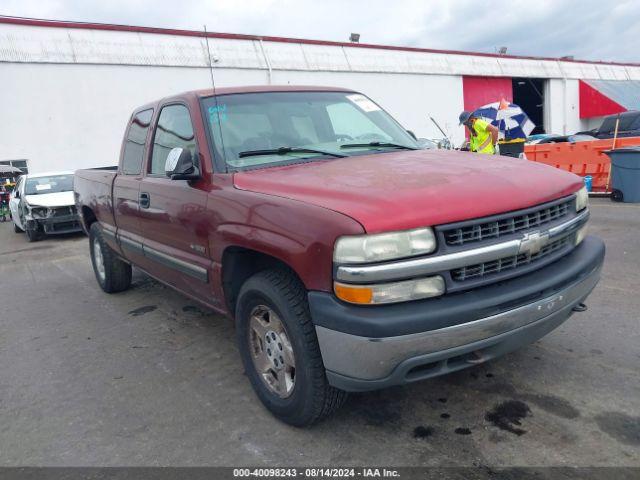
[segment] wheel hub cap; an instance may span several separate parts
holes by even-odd
[[[266,347],[266,353],[272,367],[277,370],[281,370],[284,366],[283,345],[284,339],[282,339],[280,335],[270,329],[265,335],[264,344]]]
[[[98,274],[101,279],[104,280],[106,275],[105,272],[104,260],[100,243],[96,238],[93,243],[93,247],[94,259],[95,267]]]
[[[256,307],[252,310],[249,325],[249,344],[254,366],[260,378],[270,391],[282,398],[290,396],[295,385],[295,357],[284,325],[277,314],[269,307],[262,305]]]

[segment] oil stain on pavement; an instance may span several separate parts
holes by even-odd
[[[434,431],[432,427],[428,426],[418,426],[414,429],[413,434],[414,438],[421,439],[423,439],[429,437],[433,434]]]
[[[191,305],[186,305],[182,307],[182,311],[185,313],[194,314],[202,316],[206,316],[208,313],[204,311],[204,310],[197,306]]]
[[[605,412],[594,417],[599,428],[619,442],[627,445],[636,446],[640,445],[640,417],[634,417],[618,412]]]
[[[486,413],[485,419],[500,429],[513,433],[520,436],[527,432],[520,427],[522,419],[526,418],[531,412],[529,406],[523,402],[518,400],[509,400],[495,405],[492,411]]]
[[[569,419],[577,419],[581,413],[566,400],[562,398],[550,395],[534,394],[520,394],[518,397],[535,405],[545,411],[559,417]]]
[[[158,308],[154,305],[148,305],[150,306],[145,306],[132,310],[128,312],[129,315],[134,317],[143,315],[147,313],[149,313],[157,309]]]

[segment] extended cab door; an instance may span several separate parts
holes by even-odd
[[[184,180],[172,180],[165,175],[165,162],[171,149],[179,147],[190,151],[194,158],[198,158],[199,149],[195,138],[193,124],[189,110],[183,103],[167,104],[161,108],[152,138],[146,171],[140,185],[140,226],[144,239],[144,253],[147,260],[147,270],[151,275],[188,293],[193,294],[207,302],[212,302],[209,274],[211,263],[208,249],[209,226],[206,210],[207,197],[206,182],[202,180],[191,182]]]
[[[139,194],[144,154],[153,113],[152,108],[135,113],[132,117],[126,134],[121,157],[120,167],[113,185],[113,206],[118,240],[124,255],[128,259],[144,268],[145,261],[142,248],[143,237],[141,233],[139,218]],[[116,232],[105,232],[109,234],[115,234]]]

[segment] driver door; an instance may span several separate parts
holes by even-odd
[[[203,181],[172,180],[165,174],[165,164],[170,151],[174,148],[182,148],[190,151],[193,156],[197,156],[198,148],[189,109],[183,104],[170,104],[162,107],[153,134],[147,168],[140,185],[139,227],[143,237],[144,254],[147,259],[145,269],[154,277],[208,302],[212,301],[209,277],[211,266],[209,255],[209,222],[206,209],[207,201],[207,190]]]

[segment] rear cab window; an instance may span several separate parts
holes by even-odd
[[[122,165],[122,173],[126,175],[138,175],[141,173],[144,154],[144,148],[152,117],[153,109],[149,109],[136,113],[132,119],[128,130],[123,154]]]

